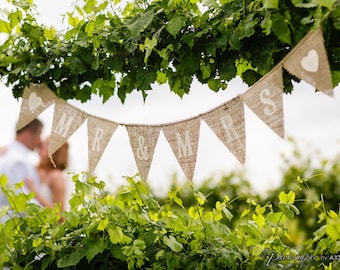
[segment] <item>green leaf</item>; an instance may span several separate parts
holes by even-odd
[[[105,80],[101,79],[98,79],[93,83],[92,90],[93,88],[92,92],[98,94],[103,100],[103,102],[106,102],[114,93],[116,84],[115,77],[112,77],[110,81]]]
[[[169,21],[166,27],[166,29],[173,37],[177,37],[176,36],[184,25],[185,25],[185,21],[186,21],[185,17],[181,16],[175,16]]]
[[[11,30],[10,23],[3,20],[0,20],[0,33],[10,34],[12,29]]]
[[[116,226],[113,228],[109,228],[108,231],[111,243],[116,244],[128,244],[132,242],[132,240],[129,236],[125,235],[124,234],[122,229],[120,226]]]
[[[156,72],[155,72],[151,70],[139,70],[136,74],[136,83],[135,87],[139,90],[149,90],[152,88],[151,85],[156,79],[157,75]]]
[[[295,206],[287,203],[281,202],[279,202],[278,206],[288,218],[293,218],[295,216],[294,211],[294,209],[290,206]]]
[[[10,205],[19,212],[21,212],[25,210],[27,203],[27,199],[25,194],[24,193],[20,193],[15,196],[15,201],[10,200]]]
[[[219,90],[220,90],[221,86],[220,81],[216,79],[212,78],[211,77],[208,81],[208,87],[212,90],[216,92]]]
[[[195,43],[195,33],[187,33],[189,34],[184,34],[182,37],[182,39],[183,43],[187,44],[190,48],[194,48],[193,47]]]
[[[339,223],[331,222],[332,223],[327,223],[326,227],[326,231],[327,233],[330,237],[332,239],[335,241],[339,240],[340,238],[340,228]]]
[[[90,86],[86,85],[81,89],[82,90],[77,91],[75,98],[81,101],[81,102],[85,102],[91,98],[91,96],[92,90]]]
[[[267,221],[276,225],[277,225],[281,222],[284,222],[286,218],[286,217],[283,212],[271,212],[266,215],[266,219]]]
[[[57,266],[60,268],[64,268],[74,266],[76,266],[80,260],[86,256],[87,252],[87,248],[85,247],[76,247],[71,253],[65,254],[62,258],[57,261]]]
[[[210,64],[206,64],[202,63],[200,66],[200,69],[202,73],[202,78],[205,79],[209,78],[211,73]]]
[[[196,192],[195,195],[196,201],[197,201],[199,205],[203,205],[206,201],[206,197],[200,192]]]
[[[140,34],[143,30],[147,28],[152,21],[154,17],[154,10],[152,9],[150,9],[143,13],[139,16],[130,17],[130,18],[126,20],[125,24],[126,24],[128,29],[130,30],[132,37],[135,37]]]
[[[155,47],[157,46],[157,42],[158,42],[157,38],[153,37],[151,40],[148,38],[145,39],[144,45],[146,52],[145,51],[144,63],[147,64],[148,59],[151,53],[154,48]]]
[[[44,37],[48,40],[53,40],[55,38],[56,30],[54,27],[49,27],[51,28],[44,28]]]
[[[203,208],[201,207],[195,206],[195,207],[193,206],[189,208],[188,213],[190,217],[194,219],[198,219],[203,212]]]
[[[288,193],[287,194],[283,191],[281,192],[280,192],[279,196],[279,200],[281,203],[294,204],[295,200],[295,192],[291,191]]]
[[[180,252],[183,248],[183,245],[176,240],[176,238],[174,238],[171,234],[168,238],[168,236],[164,236],[163,239],[164,244],[169,247],[172,251],[176,252]]]
[[[8,181],[7,177],[3,174],[1,175],[0,176],[0,185],[1,187],[5,187],[7,185]]]
[[[323,238],[327,232],[326,231],[327,225],[324,225],[322,226],[313,233],[316,238],[319,239]]]
[[[262,228],[265,224],[265,220],[263,216],[264,215],[259,215],[253,214],[252,217],[253,219],[260,228]]]
[[[34,239],[32,243],[32,247],[35,248],[39,246],[43,241],[44,240],[40,237],[35,239]]]
[[[88,36],[92,36],[93,32],[95,28],[95,22],[93,21],[89,21],[91,22],[88,22],[85,28],[85,31]]]
[[[180,190],[179,186],[178,188],[177,186],[176,190],[172,190],[168,192],[169,199],[173,200],[176,204],[182,207],[183,207],[183,204],[182,199],[177,196],[177,195]]]
[[[159,84],[163,84],[167,82],[167,78],[166,73],[159,71],[157,71],[157,79],[156,79]]]
[[[285,17],[278,13],[276,13],[272,15],[272,29],[274,33],[278,38],[278,39],[287,44],[291,44],[291,38],[290,36],[291,32],[288,24],[288,20]]]
[[[337,0],[320,0],[318,1],[320,6],[326,7],[331,10],[334,4],[334,2],[335,4]]]
[[[41,64],[40,63],[32,62],[30,66],[29,64],[28,70],[32,76],[37,77],[38,77],[46,73],[51,67],[51,59],[48,59],[45,63]]]
[[[231,221],[233,217],[232,213],[228,210],[230,209],[228,209],[224,206],[223,205],[222,210],[228,220]]]
[[[251,13],[245,17],[238,26],[239,34],[238,38],[241,39],[248,37],[249,37],[255,34],[255,27],[258,23],[259,20],[255,18],[254,17],[254,13]]]
[[[250,211],[249,209],[244,209],[246,210],[243,210],[240,217],[242,218],[247,215]]]
[[[261,22],[261,25],[260,23],[262,30],[263,28],[263,32],[267,35],[269,35],[271,33],[272,23],[271,17],[272,16],[269,15],[265,16]]]
[[[263,6],[264,8],[271,9],[278,9],[278,5],[279,1],[277,0],[262,0]]]
[[[98,254],[103,252],[107,247],[107,242],[103,241],[100,239],[92,241],[91,241],[87,243],[88,248],[87,251],[86,257],[89,263],[90,262],[91,262],[94,257]]]
[[[170,270],[173,269],[180,269],[180,256],[177,255],[179,254],[175,254],[167,253],[166,260],[166,264],[167,268],[165,268]]]
[[[257,215],[261,215],[265,213],[266,209],[265,207],[260,207],[262,206],[258,205],[255,207],[255,211]]]
[[[69,211],[64,214],[64,215],[68,223],[72,227],[77,227],[80,221],[80,217],[79,214],[78,214],[74,211]]]
[[[9,17],[10,26],[12,29],[19,24],[22,19],[22,13],[18,8],[17,10],[11,13],[10,13],[8,17]]]
[[[339,216],[338,215],[334,210],[330,210],[326,213],[328,214],[330,218],[335,219]]]
[[[105,230],[107,226],[109,221],[107,217],[105,219],[101,219],[97,227],[97,230],[101,231]]]
[[[79,22],[79,18],[74,16],[73,15],[75,14],[68,12],[67,14],[68,20],[68,24],[73,27],[76,27]]]
[[[145,241],[144,241],[140,239],[137,239],[133,241],[133,246],[136,247],[141,250],[144,250],[146,247]]]

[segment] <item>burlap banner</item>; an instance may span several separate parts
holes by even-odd
[[[307,34],[288,55],[284,58],[283,63],[283,67],[292,74],[301,79],[314,86],[316,89],[321,91],[328,95],[333,96],[333,85],[329,65],[327,54],[324,45],[322,30],[318,29]]]
[[[281,137],[284,138],[284,129],[283,106],[283,91],[282,70],[280,66],[274,69],[268,74],[260,80],[249,89],[245,93],[241,95],[242,101],[265,123],[275,132]]]
[[[156,125],[128,124],[118,123],[90,115],[70,105],[55,95],[47,86],[33,84],[24,90],[17,130],[23,127],[51,105],[55,104],[52,128],[50,139],[49,152],[50,156],[69,139],[76,130],[87,120],[89,172],[93,172],[102,156],[113,134],[119,125],[126,127],[136,164],[142,180],[147,179],[154,155],[160,132],[162,130],[175,156],[187,179],[191,180],[195,171],[200,133],[200,123],[203,119],[210,128],[241,164],[245,163],[246,153],[246,140],[244,110],[244,104],[248,106],[263,122],[282,138],[284,137],[283,89],[282,67],[295,76],[311,84],[317,89],[329,95],[333,95],[333,88],[327,56],[323,42],[321,29],[308,33],[299,43],[285,58],[268,73],[244,93],[207,112],[191,118],[175,122]]]
[[[44,111],[55,102],[56,98],[55,94],[45,85],[41,84],[31,84],[30,87],[25,89],[23,94],[20,112],[18,123],[16,128],[19,130],[26,125],[36,118]]]
[[[117,128],[119,124],[117,123],[93,116],[89,116],[87,121],[88,141],[88,151],[89,169],[90,173],[94,171],[108,144],[113,134]]]
[[[240,96],[238,96],[230,101],[209,112],[202,115],[202,118],[217,136],[225,145],[238,160],[242,165],[245,161],[245,151],[246,147],[245,142],[245,130],[244,109],[243,104],[241,101]]]
[[[61,99],[57,99],[55,102],[54,114],[53,119],[52,128],[49,147],[48,151],[48,155],[51,157],[55,151],[59,149],[72,135],[84,122],[87,118],[88,114],[70,105]]]
[[[147,179],[153,158],[154,153],[156,145],[157,144],[160,132],[160,126],[154,126],[132,125],[125,125],[129,136],[130,143],[136,163],[140,176],[143,181],[147,180]]]
[[[198,117],[188,120],[163,126],[162,130],[169,144],[181,167],[185,175],[188,180],[192,180],[195,168],[197,156],[198,143],[199,139],[200,123],[200,119]]]

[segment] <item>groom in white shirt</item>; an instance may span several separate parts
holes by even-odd
[[[43,126],[42,121],[35,119],[24,127],[17,131],[15,141],[11,144],[9,146],[5,154],[1,157],[0,168],[0,177],[3,173],[7,177],[9,186],[13,186],[18,183],[29,180],[33,181],[35,185],[39,185],[39,176],[35,166],[31,163],[30,159],[30,155],[32,151],[41,146],[41,137]],[[0,189],[0,208],[8,205],[7,199],[3,192]],[[23,191],[28,194],[30,192],[27,187],[23,186]]]

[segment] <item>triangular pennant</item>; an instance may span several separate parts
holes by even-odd
[[[118,123],[113,122],[97,117],[89,116],[87,124],[88,136],[88,149],[89,169],[90,173],[94,171],[108,144],[113,134],[119,125]]]
[[[55,94],[45,85],[41,84],[32,84],[27,89],[26,87],[23,94],[20,112],[19,119],[17,125],[17,130],[21,129],[29,123],[36,118],[51,105],[54,103],[57,98]]]
[[[243,104],[240,99],[240,95],[236,97],[227,103],[220,106],[213,110],[202,115],[202,118],[217,136],[225,145],[238,160],[242,165],[245,161],[245,132],[244,109]]]
[[[84,112],[66,103],[64,100],[58,99],[55,104],[51,135],[50,138],[50,142],[48,151],[48,155],[51,157],[54,152],[62,146],[83,123],[87,119],[88,115]]]
[[[198,143],[199,138],[200,122],[200,118],[194,118],[189,120],[172,124],[167,125],[162,127],[163,132],[184,173],[188,180],[192,180],[195,167],[196,163]]]
[[[160,126],[152,126],[130,125],[125,125],[128,133],[131,146],[134,156],[138,170],[142,180],[144,181],[147,179],[153,158],[154,152],[158,139],[160,131]]]
[[[277,68],[275,68],[269,73],[250,88],[241,97],[244,103],[263,121],[275,132],[281,137],[284,138],[284,130],[283,107],[283,88],[282,71],[281,66],[277,66]]]
[[[328,95],[333,96],[333,86],[331,74],[326,50],[324,46],[324,42],[321,28],[307,34],[294,48],[283,60],[283,67],[292,74],[297,77],[307,82],[315,87],[316,89],[321,91]]]

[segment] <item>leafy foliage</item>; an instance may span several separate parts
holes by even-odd
[[[1,217],[9,216],[12,218],[0,224],[0,266],[6,266],[15,269],[143,269],[264,269],[272,268],[301,269],[329,269],[339,267],[340,237],[339,229],[340,217],[338,210],[326,209],[324,201],[320,200],[318,206],[322,214],[320,227],[315,230],[314,237],[309,239],[303,247],[296,247],[290,225],[304,210],[308,213],[311,209],[309,204],[300,209],[296,206],[297,199],[295,191],[280,192],[278,198],[278,207],[270,202],[262,203],[250,197],[245,203],[246,207],[241,211],[232,213],[232,209],[237,201],[225,196],[223,200],[215,202],[213,208],[207,207],[209,196],[189,186],[196,201],[186,208],[179,186],[169,192],[167,199],[160,203],[148,190],[147,186],[133,177],[127,178],[127,183],[114,195],[106,193],[104,183],[85,174],[73,176],[75,191],[70,201],[70,211],[63,213],[64,223],[59,223],[59,209],[41,208],[29,202],[30,197],[14,191],[6,187],[6,177],[0,177],[1,189],[5,192],[12,203],[10,209],[2,209]]]
[[[75,98],[82,101],[90,99],[92,93],[102,97],[103,103],[115,94],[123,101],[129,93],[136,90],[141,92],[145,98],[154,83],[168,83],[172,92],[180,96],[189,93],[191,83],[194,77],[214,91],[225,89],[232,78],[239,76],[250,85],[271,70],[308,31],[321,26],[323,29],[334,85],[338,84],[340,80],[339,22],[340,0],[313,1],[292,0],[288,1],[256,0],[145,0],[131,1],[123,8],[119,0],[85,0],[83,5],[75,6],[74,11],[66,14],[69,26],[65,32],[57,32],[55,28],[39,24],[32,0],[19,1],[7,0],[16,8],[0,17],[0,33],[4,33],[7,37],[0,47],[0,75],[8,86],[12,86],[15,97],[21,96],[24,88],[31,83],[45,83],[62,98],[67,99]],[[292,91],[291,75],[285,74],[285,92]]]

